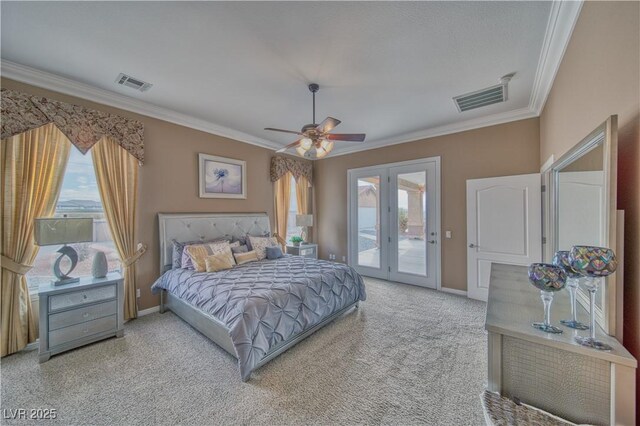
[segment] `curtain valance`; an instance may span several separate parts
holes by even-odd
[[[312,181],[312,165],[311,161],[279,156],[276,156],[271,158],[271,169],[270,174],[272,182],[275,182],[288,172],[290,172],[297,180],[300,176],[304,176],[310,184]]]
[[[144,126],[142,122],[103,112],[38,96],[34,96],[14,90],[1,89],[1,112],[2,116],[1,131],[1,138],[4,139],[53,122],[64,134],[81,152],[85,153],[104,136],[110,136],[123,148],[141,162],[144,162]]]

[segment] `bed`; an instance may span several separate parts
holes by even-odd
[[[347,265],[304,257],[287,255],[277,260],[264,260],[237,266],[229,270],[209,273],[183,269],[172,269],[172,249],[174,240],[180,242],[216,239],[220,237],[239,238],[249,235],[259,236],[270,234],[270,221],[266,213],[246,213],[242,214],[159,214],[159,230],[161,277],[152,285],[152,291],[161,295],[161,311],[170,310],[237,359],[242,380],[248,380],[252,372],[325,325],[358,307],[358,302],[366,299],[364,284],[359,274]]]

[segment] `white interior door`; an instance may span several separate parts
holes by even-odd
[[[393,167],[389,168],[390,198],[389,276],[390,280],[433,288],[437,287],[438,270],[437,263],[437,255],[439,244],[439,232],[436,221],[437,215],[436,207],[437,177],[435,162],[420,163]]]
[[[489,281],[492,262],[523,265],[541,261],[542,248],[541,221],[541,174],[523,175],[467,180],[467,261],[468,297],[486,301],[488,297]]]
[[[384,279],[388,279],[388,228],[389,224],[388,189],[388,168],[382,167],[378,168],[369,168],[349,171],[349,246],[349,264],[362,275]]]

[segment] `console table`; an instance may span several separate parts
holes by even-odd
[[[527,267],[501,264],[492,264],[485,328],[488,333],[488,390],[499,393],[505,397],[519,400],[575,423],[623,425],[635,425],[636,375],[637,361],[616,339],[600,331],[598,338],[612,346],[614,350],[607,352],[583,347],[574,341],[575,335],[589,332],[570,329],[559,324],[561,319],[570,318],[570,307],[568,293],[564,291],[555,294],[551,310],[551,322],[564,330],[562,334],[550,334],[534,329],[530,323],[543,320],[543,309],[539,291],[528,282]],[[579,306],[579,316],[585,323],[588,319],[588,313]]]

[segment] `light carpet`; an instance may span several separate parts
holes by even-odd
[[[23,352],[1,359],[1,409],[57,408],[58,418],[52,423],[85,425],[96,424],[305,424],[405,424],[480,425],[483,419],[479,398],[486,376],[486,337],[483,327],[485,304],[459,296],[411,286],[366,278],[367,299],[358,310],[338,319],[258,370],[246,384],[241,381],[235,360],[172,313],[148,315],[126,324],[124,338],[107,340],[54,357],[46,363],[37,364],[37,351]]]

